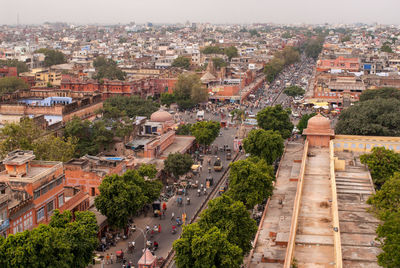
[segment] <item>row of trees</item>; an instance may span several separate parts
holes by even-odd
[[[170,106],[169,105],[176,102],[181,109],[188,109],[192,108],[200,103],[204,102],[208,100],[208,93],[206,88],[202,86],[201,82],[199,78],[196,74],[183,74],[179,76],[179,77],[177,82],[175,86],[174,93],[170,94],[171,93],[163,93],[160,98],[161,104]]]
[[[305,55],[312,58],[317,59],[322,50],[325,37],[326,33],[320,35],[315,38],[311,38],[306,41],[300,48],[301,51],[304,51]]]
[[[100,112],[102,113],[105,119],[111,119],[115,120],[126,117],[133,118],[137,116],[143,116],[150,117],[150,115],[159,109],[159,104],[150,99],[145,100],[135,95],[133,95],[128,97],[124,96],[115,96],[108,99],[104,101],[103,108]]]
[[[368,199],[367,203],[372,206],[371,211],[384,223],[379,225],[376,230],[377,236],[376,240],[380,242],[382,251],[378,256],[378,265],[389,268],[400,267],[400,238],[400,154],[394,152],[383,147],[377,147],[372,149],[371,153],[363,155],[360,158],[362,163],[366,164],[370,170],[373,181],[378,189],[375,194]]]
[[[296,97],[303,96],[305,94],[305,90],[298,86],[295,85],[284,88],[286,89],[282,92],[288,96],[295,98]]]
[[[249,210],[269,198],[273,193],[274,169],[271,164],[282,155],[284,147],[282,135],[287,136],[287,131],[293,127],[289,119],[289,111],[283,110],[281,106],[264,108],[257,116],[261,129],[252,130],[244,141],[244,148],[251,156],[244,160],[240,160],[230,164],[229,185],[229,190],[220,197],[210,201],[208,208],[201,214],[198,222],[189,225],[184,228],[181,238],[174,242],[173,247],[176,252],[176,265],[181,268],[192,267],[240,267],[244,257],[252,248],[251,242],[257,230],[256,222],[250,216]]]
[[[335,133],[354,135],[385,136],[400,136],[400,122],[398,119],[398,115],[400,112],[400,95],[397,89],[391,88],[382,88],[384,89],[372,90],[367,90],[361,94],[359,102],[343,111],[340,115],[338,122],[335,128]]]
[[[252,157],[245,160],[241,160],[231,164],[231,169],[229,177],[229,189],[226,193],[210,202],[207,209],[203,211],[198,222],[185,226],[181,238],[174,242],[173,247],[176,252],[175,260],[178,267],[182,268],[193,267],[239,267],[242,263],[244,255],[248,253],[252,247],[251,242],[257,230],[256,222],[252,219],[248,210],[252,208],[270,196],[273,188],[273,168],[267,165],[265,161],[256,157]]]
[[[75,212],[74,219],[72,222],[72,214],[69,210],[61,213],[56,209],[48,225],[39,224],[39,227],[12,235],[9,235],[6,239],[0,236],[0,267],[7,267],[80,267],[84,268],[88,265],[92,258],[93,251],[96,249],[98,242],[97,236],[98,228],[94,213],[88,211],[82,212]]]
[[[277,76],[284,68],[284,67],[292,64],[296,62],[300,59],[300,54],[295,48],[288,46],[281,51],[277,51],[274,56],[272,60],[271,60],[266,64],[264,68],[264,72],[268,81],[268,82],[272,82]]]
[[[109,224],[119,228],[125,228],[127,225],[131,217],[136,215],[145,205],[150,203],[157,199],[160,195],[162,187],[162,183],[158,180],[153,180],[157,173],[157,171],[154,165],[141,165],[138,170],[129,170],[120,176],[116,174],[110,175],[105,177],[99,187],[100,194],[95,199],[95,206],[102,214],[106,216]]]

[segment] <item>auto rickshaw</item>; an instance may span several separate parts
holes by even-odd
[[[157,200],[158,201],[154,201],[152,205],[153,210],[154,214],[154,218],[155,217],[159,216],[159,213],[161,209],[161,202]]]
[[[226,188],[225,186],[221,186],[219,189],[219,193],[221,196],[224,192],[225,194]]]
[[[213,185],[213,178],[214,177],[210,176],[206,178],[206,187],[208,183],[208,187],[212,187]]]

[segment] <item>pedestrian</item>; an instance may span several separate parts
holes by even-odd
[[[110,256],[107,252],[106,259],[106,264],[108,265],[110,262]]]
[[[159,223],[158,228],[158,232],[161,233],[161,225]]]
[[[112,253],[111,252],[110,257],[111,264],[113,264],[114,257]]]
[[[165,202],[163,202],[162,208],[164,211],[167,210],[167,206]]]
[[[175,216],[174,212],[172,212],[171,217],[171,222],[175,217]]]

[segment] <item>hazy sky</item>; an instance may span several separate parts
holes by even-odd
[[[384,24],[400,24],[400,0],[270,0],[142,0],[7,0],[2,0],[0,7],[0,24],[16,24],[18,12],[20,24],[42,23],[46,21],[53,22],[58,21],[76,23],[127,23],[133,20],[137,23],[152,22],[158,23],[193,22],[228,23],[244,23],[263,22],[286,23],[345,23],[362,22],[369,23],[376,22]]]

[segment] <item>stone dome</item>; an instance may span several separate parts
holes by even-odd
[[[154,122],[162,122],[173,121],[173,117],[169,112],[161,110],[155,112],[151,115],[150,120]]]
[[[307,129],[311,131],[323,132],[331,130],[331,126],[330,121],[329,119],[325,117],[320,114],[317,114],[317,115],[313,117],[308,120]]]

